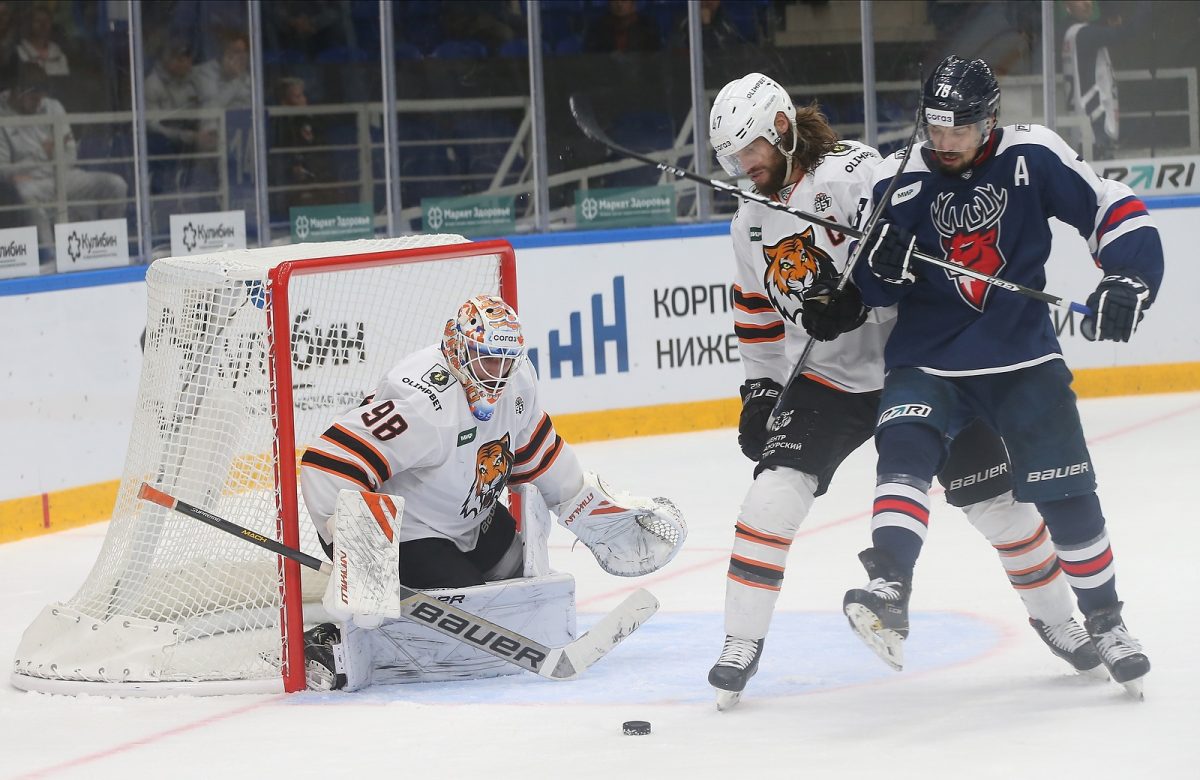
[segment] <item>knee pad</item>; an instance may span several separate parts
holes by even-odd
[[[994,545],[1002,545],[1031,538],[1038,532],[1042,524],[1042,519],[1032,504],[1016,502],[1010,490],[1000,495],[962,507],[970,523]]]
[[[780,467],[761,472],[751,485],[743,502],[739,515],[740,522],[753,529],[772,535],[791,539],[810,510],[818,484],[817,477],[794,469]]]

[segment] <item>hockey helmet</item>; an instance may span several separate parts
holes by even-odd
[[[743,77],[730,82],[718,93],[710,113],[710,143],[723,169],[731,176],[743,176],[749,167],[738,155],[760,137],[779,148],[787,160],[789,175],[797,139],[793,133],[790,149],[782,149],[783,138],[776,128],[775,117],[781,110],[794,126],[796,118],[796,109],[790,97],[780,84],[769,77],[759,73],[751,73]]]
[[[990,67],[981,59],[968,60],[952,55],[944,59],[929,76],[924,85],[922,99],[921,134],[925,146],[939,151],[958,152],[972,151],[986,142],[995,123],[1000,104],[1000,87]]]
[[[447,321],[442,338],[441,349],[451,372],[463,386],[472,414],[480,421],[489,421],[509,379],[525,357],[525,344],[520,321],[512,307],[497,296],[478,295],[463,303],[455,317]]]

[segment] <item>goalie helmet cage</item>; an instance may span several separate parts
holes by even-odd
[[[147,271],[148,317],[143,367],[125,467],[109,529],[93,571],[70,601],[46,606],[21,637],[10,681],[18,688],[53,693],[123,695],[223,694],[291,691],[304,689],[303,631],[305,602],[318,609],[324,576],[268,553],[239,539],[136,497],[140,482],[149,482],[192,504],[317,557],[324,556],[298,490],[299,456],[338,414],[361,404],[399,358],[439,340],[446,321],[474,294],[499,294],[516,306],[515,256],[507,241],[470,242],[455,235],[423,235],[389,239],[290,245],[155,261]]]

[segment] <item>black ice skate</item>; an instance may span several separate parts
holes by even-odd
[[[1056,656],[1068,662],[1075,670],[1095,677],[1106,678],[1107,674],[1102,666],[1102,661],[1094,643],[1085,629],[1072,617],[1061,623],[1049,624],[1033,618],[1028,619],[1031,625],[1042,640]]]
[[[1150,662],[1142,650],[1140,643],[1130,635],[1121,618],[1122,602],[1093,611],[1086,615],[1085,625],[1095,644],[1102,660],[1113,680],[1125,686],[1130,695],[1139,700],[1143,698],[1142,679],[1150,669]]]
[[[337,626],[332,623],[322,623],[303,633],[307,688],[311,690],[327,691],[341,689],[346,685],[347,679],[345,675],[337,671],[336,655],[340,650],[341,635]]]
[[[749,680],[757,671],[764,639],[755,640],[743,639],[727,635],[720,657],[709,673],[708,681],[717,691],[717,706],[719,710],[726,710],[737,704],[744,689]]]
[[[911,576],[900,574],[894,561],[885,551],[869,547],[858,555],[871,580],[865,588],[849,590],[845,595],[843,609],[852,628],[881,659],[895,670],[901,670],[903,665],[903,642],[909,633],[908,606],[911,589]]]

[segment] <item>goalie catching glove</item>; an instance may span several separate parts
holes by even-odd
[[[592,552],[601,568],[612,575],[628,577],[648,574],[665,566],[678,552],[686,537],[687,529],[682,515],[672,502],[665,498],[640,498],[625,494],[613,495],[594,473],[585,472],[583,489],[575,496],[557,507],[558,523],[573,532]]]

